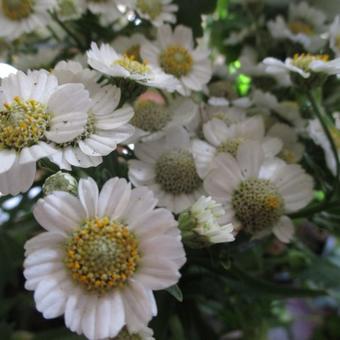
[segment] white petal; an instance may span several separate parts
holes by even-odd
[[[273,230],[274,235],[282,242],[285,243],[289,243],[292,239],[295,233],[295,229],[291,219],[284,215],[276,225]]]
[[[81,179],[79,182],[78,190],[79,198],[86,213],[87,218],[93,218],[97,216],[98,198],[99,193],[97,183],[90,177],[86,179]]]
[[[0,174],[1,174],[8,171],[14,164],[16,160],[17,156],[16,157],[16,152],[11,150],[1,150],[0,153]]]
[[[258,142],[254,141],[246,141],[240,145],[237,152],[237,159],[239,163],[242,174],[246,177],[258,177],[259,173],[260,167],[264,160],[264,153],[262,147]]]

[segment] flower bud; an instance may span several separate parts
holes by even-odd
[[[55,174],[47,178],[44,183],[43,188],[44,195],[48,195],[53,192],[56,191],[63,191],[68,192],[72,194],[77,194],[77,190],[78,184],[76,179],[71,175],[70,174],[60,171]]]

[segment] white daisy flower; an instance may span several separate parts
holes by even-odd
[[[140,95],[134,103],[134,116],[130,122],[135,128],[135,133],[133,137],[134,142],[135,140],[150,141],[159,139],[165,135],[167,131],[175,127],[179,127],[184,126],[189,123],[198,112],[198,105],[188,98],[178,96],[175,98],[166,98],[161,94],[153,90],[148,90],[141,95]]]
[[[179,217],[179,227],[182,234],[183,242],[191,247],[198,248],[206,247],[212,244],[230,242],[235,240],[233,233],[234,229],[232,223],[223,224],[222,220],[225,215],[225,211],[220,204],[216,202],[210,197],[201,196],[191,207],[188,212],[183,212]]]
[[[292,75],[297,74],[303,78],[307,79],[316,74],[335,75],[340,73],[340,58],[330,60],[328,55],[295,54],[293,58],[286,58],[285,63],[275,58],[266,58],[262,61],[267,67],[266,69],[268,73],[277,74],[286,74],[290,72]]]
[[[200,197],[205,194],[202,185],[202,181],[198,175],[192,153],[190,137],[184,128],[175,128],[170,131],[162,139],[151,142],[139,143],[135,145],[135,154],[138,160],[131,160],[129,166],[129,179],[136,187],[143,186],[147,186],[152,190],[159,201],[159,205],[167,208],[177,214],[188,208]]]
[[[88,91],[80,84],[68,84],[59,86],[57,78],[45,71],[35,71],[27,74],[20,72],[13,74],[2,80],[0,91],[0,157],[1,161],[0,172],[0,193],[5,194],[15,194],[26,191],[32,185],[35,175],[36,161],[42,158],[50,156],[57,151],[47,142],[66,143],[85,131],[88,110],[91,104]]]
[[[6,78],[7,77],[11,74],[15,74],[19,71],[16,68],[11,65],[4,63],[0,63],[0,79]],[[0,83],[1,85],[1,80]]]
[[[172,0],[136,0],[135,9],[140,17],[151,22],[151,24],[157,27],[161,27],[165,23],[171,23],[173,24],[177,22],[175,13],[178,9],[178,6],[172,3]]]
[[[146,41],[146,39],[144,35],[139,33],[136,33],[132,35],[128,37],[129,36],[119,36],[113,41],[112,45],[119,54],[127,56],[137,61],[142,62],[141,54],[140,53],[141,47]]]
[[[2,0],[0,6],[0,38],[12,41],[25,33],[29,33],[37,29],[45,26],[49,23],[50,17],[48,11],[53,9],[56,5],[56,0],[23,0],[19,1],[7,0]]]
[[[131,107],[127,105],[117,110],[120,100],[121,91],[117,87],[108,85],[102,88],[96,81],[98,77],[97,73],[88,69],[84,69],[79,63],[71,61],[67,62],[62,61],[53,69],[53,73],[58,79],[60,83],[82,83],[89,92],[92,103],[87,112],[87,121],[85,130],[73,139],[65,143],[59,143],[55,145],[58,152],[50,156],[50,159],[62,169],[71,170],[71,165],[85,168],[99,165],[102,161],[102,156],[106,156],[116,149],[118,144],[128,140],[132,135],[134,131],[133,127],[128,124],[133,115],[133,111]]]
[[[209,81],[212,75],[212,68],[209,59],[210,51],[201,45],[194,47],[194,41],[191,29],[181,25],[176,26],[173,32],[169,25],[165,25],[159,28],[157,36],[157,41],[154,43],[147,42],[142,46],[141,53],[143,59],[156,66],[161,68],[166,74],[170,74],[177,78],[181,85],[178,91],[183,95],[190,95],[191,91],[202,91],[204,87]]]
[[[100,193],[94,179],[80,179],[78,190],[79,198],[65,192],[55,192],[38,201],[33,212],[37,221],[46,231],[28,241],[25,246],[26,254],[24,265],[25,288],[33,291],[37,309],[49,320],[64,315],[66,325],[71,331],[81,334],[92,340],[115,338],[125,325],[129,335],[145,331],[145,327],[152,317],[157,314],[157,308],[152,291],[167,288],[177,283],[180,277],[179,269],[185,262],[185,255],[176,221],[168,210],[155,208],[157,201],[147,188],[132,189],[125,179],[114,178],[106,182]]]
[[[307,129],[310,136],[316,144],[321,146],[324,151],[324,153],[327,165],[334,175],[336,174],[336,160],[333,154],[332,148],[320,122],[317,118],[312,120],[310,120]],[[332,114],[335,119],[336,125],[329,128],[331,135],[336,146],[338,153],[339,158],[340,156],[340,134],[339,113]]]
[[[286,87],[291,85],[291,81],[289,75],[275,74],[269,74],[266,71],[266,66],[262,62],[258,62],[257,55],[256,51],[252,47],[246,46],[242,51],[241,55],[239,59],[241,66],[239,70],[239,74],[245,74],[251,76],[253,84],[260,87],[265,86],[271,88],[274,84],[278,86]]]
[[[254,116],[238,123],[229,126],[219,119],[213,119],[205,124],[203,126],[203,133],[207,142],[197,139],[193,141],[193,153],[198,173],[202,179],[208,174],[213,159],[220,153],[229,153],[234,156],[236,156],[239,147],[246,141],[256,141],[260,142],[267,157],[272,157],[278,154],[282,147],[282,143],[279,138],[265,137],[265,129],[264,122],[261,116]]]
[[[205,123],[213,119],[219,119],[229,126],[230,125],[240,122],[246,119],[248,105],[249,103],[245,103],[245,101],[240,102],[236,100],[231,103],[228,101],[220,101],[214,100],[213,102],[209,101],[209,105],[203,105],[201,108],[202,114],[202,118]],[[247,104],[247,105],[243,106],[242,103]]]
[[[204,182],[205,189],[212,198],[224,206],[228,221],[232,221],[235,228],[243,229],[247,233],[255,237],[259,237],[272,232],[283,242],[289,242],[293,235],[294,229],[292,221],[285,214],[300,210],[308,204],[313,197],[313,180],[300,166],[295,164],[287,165],[284,161],[275,158],[266,160],[262,147],[258,142],[251,141],[241,144],[235,158],[228,154],[220,154],[214,160],[213,168],[209,173]]]
[[[101,24],[105,26],[110,24],[122,16],[122,12],[123,7],[126,8],[126,6],[131,6],[134,0],[87,0],[87,4],[88,10],[94,14],[99,15]]]
[[[87,4],[86,0],[57,0],[57,7],[56,11],[59,18],[64,21],[73,20],[75,20],[81,17],[85,12],[87,8]]]
[[[298,135],[295,130],[286,124],[280,123],[275,123],[268,131],[267,135],[272,137],[279,138],[283,142],[283,146],[278,156],[278,157],[282,159],[289,164],[298,163],[302,158],[304,151],[304,145],[298,142]]]
[[[325,24],[326,18],[325,14],[321,11],[311,7],[306,2],[302,2],[298,4],[293,3],[289,6],[288,23],[282,16],[278,16],[274,21],[268,21],[268,29],[272,36],[277,39],[288,39],[294,42],[302,44],[307,51],[313,52],[319,49],[324,45],[324,41],[320,36],[325,30]]]
[[[332,24],[329,29],[329,33],[328,35],[330,48],[331,48],[337,57],[340,57],[340,16],[336,16]]]
[[[126,55],[119,55],[109,44],[102,44],[99,49],[96,43],[92,42],[91,49],[87,53],[89,65],[98,71],[109,76],[121,78],[130,79],[145,86],[153,87],[163,89],[171,92],[175,91],[178,86],[178,82],[173,76],[166,74],[159,69],[151,65],[137,61],[133,57]]]

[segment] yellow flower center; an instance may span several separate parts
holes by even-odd
[[[142,340],[142,337],[140,335],[136,334],[130,334],[126,327],[125,326],[115,338],[115,340]]]
[[[315,61],[319,61],[328,62],[329,60],[329,55],[323,54],[325,55],[316,55],[301,53],[303,54],[296,54],[294,55],[292,64],[297,67],[307,72],[309,71],[309,67],[312,62]]]
[[[50,115],[46,110],[46,106],[34,100],[23,101],[19,97],[15,97],[12,103],[3,105],[3,107],[0,111],[0,147],[5,148],[14,149],[19,151],[25,147],[31,146],[38,143],[43,137],[49,125]]]
[[[5,16],[12,20],[20,20],[26,18],[33,12],[34,0],[2,0],[2,11]]]
[[[160,64],[163,69],[166,73],[171,74],[178,78],[187,75],[192,69],[193,64],[193,60],[191,55],[187,49],[178,45],[171,45],[162,52],[160,56]]]
[[[278,222],[284,211],[284,202],[282,197],[275,186],[268,180],[254,178],[250,178],[241,182],[238,187],[234,191],[232,197],[232,205],[237,218],[241,223],[246,232],[252,234],[273,227]]]
[[[142,47],[138,44],[136,44],[127,49],[124,54],[125,55],[131,59],[139,62],[142,63],[142,60],[140,52],[141,48]]]
[[[310,36],[314,34],[314,30],[312,26],[309,24],[301,20],[295,20],[297,21],[293,21],[288,24],[288,28],[295,34],[299,34],[300,33]]]
[[[118,287],[124,287],[128,280],[136,271],[140,257],[138,250],[138,242],[134,234],[125,226],[116,222],[111,222],[107,216],[102,218],[96,218],[87,220],[84,225],[76,230],[66,244],[66,248],[65,265],[70,271],[75,282],[79,283],[88,290],[103,293]]]
[[[235,139],[230,139],[226,141],[222,144],[217,147],[217,151],[221,153],[228,153],[232,154],[232,156],[236,157],[237,151],[240,145],[241,144],[245,141],[244,140],[243,138],[233,138]]]
[[[163,6],[160,0],[137,0],[137,9],[143,14],[148,16],[152,19],[154,19],[158,17],[161,14]]]
[[[296,157],[293,151],[287,148],[283,148],[279,155],[279,157],[285,161],[290,164],[298,162],[297,161]]]
[[[149,66],[136,60],[132,56],[124,55],[122,58],[115,61],[114,64],[120,65],[122,67],[132,74],[144,75],[148,74],[151,70],[150,70]]]

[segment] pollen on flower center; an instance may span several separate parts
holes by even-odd
[[[28,146],[32,146],[42,139],[49,125],[50,115],[46,110],[46,106],[34,100],[23,101],[19,97],[15,97],[12,103],[3,105],[3,107],[0,111],[0,147],[5,148],[20,150]]]
[[[33,12],[34,0],[2,0],[2,11],[4,15],[12,20],[20,20],[26,18]]]
[[[282,197],[275,186],[268,180],[253,178],[249,178],[249,179],[242,181],[232,195],[232,204],[236,217],[242,224],[245,231],[251,234],[261,231],[274,226],[282,215],[284,211],[284,202]]]
[[[202,182],[197,173],[193,157],[187,150],[175,150],[164,153],[156,163],[155,171],[156,175],[156,181],[164,191],[175,195],[184,194],[188,194],[193,192],[200,187]]]
[[[301,53],[303,54],[295,54],[293,58],[293,65],[305,71],[309,71],[309,67],[312,61],[321,61],[325,62],[329,61],[329,55],[316,55]]]
[[[113,63],[119,65],[128,71],[133,74],[144,75],[148,74],[150,72],[150,68],[149,66],[134,59],[134,57],[125,55]]]
[[[240,145],[244,140],[243,138],[234,138],[226,141],[218,146],[217,149],[218,152],[221,153],[223,152],[232,154],[232,156],[236,157],[237,151]]]
[[[171,115],[169,111],[165,106],[165,104],[158,103],[152,100],[137,100],[134,105],[135,114],[130,123],[136,127],[149,132],[155,132],[160,130],[165,127],[170,120],[171,119]]]
[[[295,34],[297,34],[301,33],[306,35],[309,36],[314,34],[314,30],[312,26],[309,24],[301,20],[295,20],[297,21],[293,21],[288,24],[289,29]]]
[[[279,155],[279,157],[288,163],[291,164],[297,162],[296,157],[293,151],[287,148],[283,148]]]
[[[142,47],[138,44],[136,44],[127,49],[124,54],[125,55],[131,59],[136,61],[142,63],[142,60],[140,52],[141,48]]]
[[[162,52],[160,56],[160,64],[165,72],[173,75],[178,78],[187,75],[192,69],[193,64],[193,60],[191,55],[187,49],[181,46],[177,45],[171,45]]]
[[[163,6],[160,0],[137,0],[137,7],[140,12],[144,14],[149,16],[152,19],[154,19],[160,15],[158,14],[161,14]]]
[[[66,248],[65,265],[70,271],[74,280],[88,290],[100,292],[106,292],[117,287],[122,287],[126,284],[128,279],[133,275],[137,268],[140,257],[138,250],[138,242],[134,234],[125,226],[116,222],[111,222],[107,216],[102,218],[96,218],[87,220],[83,226],[76,230],[66,244]]]

